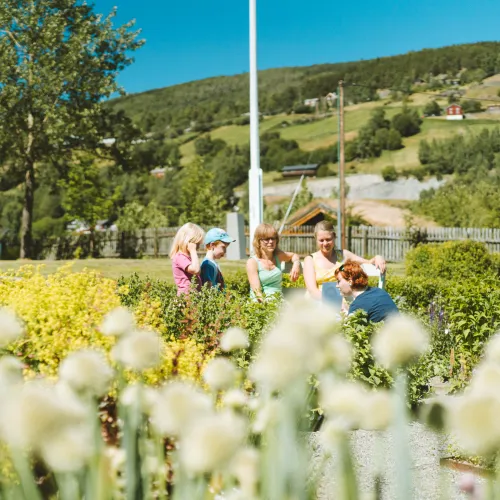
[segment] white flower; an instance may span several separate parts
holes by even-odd
[[[141,371],[158,365],[160,360],[161,340],[156,333],[148,330],[137,330],[119,340],[112,351],[112,356],[114,360],[122,364],[126,367],[136,371]]]
[[[107,447],[104,452],[105,455],[108,459],[110,465],[115,474],[119,471],[122,471],[125,465],[126,461],[126,452],[123,448],[111,447]]]
[[[393,417],[393,404],[390,393],[385,390],[378,390],[367,394],[364,403],[364,410],[361,416],[361,426],[363,429],[374,430],[382,430],[387,428],[391,422]]]
[[[488,454],[498,451],[500,444],[500,401],[497,397],[490,394],[478,394],[470,393],[470,394],[456,398],[448,413],[450,425],[450,431],[456,436],[459,445],[469,452],[477,454]]]
[[[7,355],[0,358],[0,386],[10,386],[19,383],[23,381],[23,376],[22,372],[23,368],[23,364],[16,358],[12,356]]]
[[[258,481],[259,469],[259,453],[257,449],[249,447],[240,449],[231,461],[231,470],[239,482],[242,492],[251,497],[255,496],[256,486]]]
[[[99,329],[103,335],[110,336],[121,336],[129,333],[133,331],[135,327],[135,322],[133,314],[126,308],[121,306],[114,309],[107,314],[105,316],[101,324]]]
[[[252,426],[253,432],[260,434],[264,432],[265,430],[274,426],[280,421],[280,416],[283,411],[283,405],[281,401],[275,399],[271,399],[267,401],[259,408],[256,411],[255,419]]]
[[[187,430],[192,421],[205,415],[212,411],[212,403],[210,397],[196,388],[184,382],[171,382],[157,393],[157,398],[153,401],[151,411],[151,422],[158,432],[165,436],[169,436],[178,437],[182,432]]]
[[[351,366],[352,354],[352,347],[349,341],[343,337],[337,334],[335,334],[326,341],[325,349],[328,362],[332,364],[338,372],[343,373],[347,372]]]
[[[230,388],[235,382],[238,371],[232,362],[225,358],[220,357],[210,360],[206,366],[203,372],[203,378],[210,388],[215,391]]]
[[[76,392],[83,392],[98,397],[105,395],[108,390],[111,381],[113,377],[113,372],[102,353],[88,349],[84,349],[70,354],[64,359],[59,368],[59,374],[60,378],[69,384]]]
[[[320,398],[319,400],[320,406],[328,416],[338,417],[342,417],[353,427],[358,426],[363,416],[364,404],[366,400],[367,394],[366,390],[358,383],[343,381],[337,381],[330,377],[321,377],[319,388]]]
[[[400,314],[389,317],[384,325],[374,336],[372,344],[374,353],[377,360],[380,364],[390,369],[394,369],[399,366],[407,364],[426,351],[429,345],[429,336],[418,321],[408,316]]]
[[[338,418],[328,419],[321,429],[319,436],[319,440],[326,452],[333,453],[338,452],[338,446],[344,436],[349,429],[348,423],[342,418],[336,417]]]
[[[24,331],[23,325],[16,315],[9,309],[4,307],[0,307],[0,348],[4,347],[23,335]]]
[[[244,391],[237,389],[233,389],[228,391],[224,394],[222,398],[222,402],[224,406],[232,407],[236,408],[245,406],[248,401],[248,395]]]
[[[2,403],[0,422],[3,438],[16,448],[37,447],[42,440],[49,439],[60,431],[63,427],[71,425],[80,425],[88,419],[88,409],[75,397],[66,398],[59,392],[57,388],[44,382],[35,381],[26,383],[20,391],[11,392],[10,397]]]
[[[243,349],[249,347],[249,341],[247,333],[243,329],[236,327],[230,327],[222,336],[220,342],[220,346],[223,351],[228,352],[239,349]]]
[[[226,465],[232,458],[244,440],[245,436],[245,421],[230,411],[225,411],[218,414],[211,414],[195,420],[189,430],[181,437],[180,446],[180,458],[183,465],[189,473],[200,474],[216,470]]]
[[[70,426],[61,428],[47,439],[42,439],[40,446],[42,456],[52,470],[56,472],[70,472],[79,470],[88,462],[93,453],[93,438],[90,426],[81,425],[79,426]]]
[[[498,333],[491,337],[486,346],[485,353],[486,360],[496,363],[500,365],[500,331]]]
[[[474,370],[469,388],[469,390],[477,394],[490,394],[494,396],[498,394],[500,383],[500,365],[487,362],[486,363],[482,363]]]

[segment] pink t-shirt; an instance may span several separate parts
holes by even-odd
[[[191,257],[183,253],[179,252],[174,257],[172,261],[172,265],[174,280],[178,289],[177,294],[178,296],[182,293],[189,293],[193,274],[187,272],[187,269],[192,262]],[[197,289],[201,291],[201,279],[199,275],[196,275]]]

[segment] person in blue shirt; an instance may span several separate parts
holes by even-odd
[[[203,286],[206,282],[209,287],[217,287],[221,290],[225,288],[224,280],[220,269],[216,261],[224,256],[230,243],[236,241],[228,235],[223,229],[217,228],[212,228],[205,235],[204,243],[207,251],[206,255],[201,264],[201,269],[200,274]]]
[[[368,286],[368,277],[359,263],[349,260],[339,266],[336,272],[337,282],[337,287],[343,297],[353,299],[349,306],[348,313],[351,314],[360,309],[366,311],[369,322],[377,322],[384,321],[389,315],[398,313],[398,308],[388,293],[384,289]]]

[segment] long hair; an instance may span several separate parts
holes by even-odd
[[[170,254],[170,258],[173,258],[178,252],[186,253],[188,252],[187,247],[190,242],[197,244],[201,243],[203,239],[205,234],[203,229],[197,225],[192,223],[186,223],[178,230],[176,234],[172,243]]]
[[[253,240],[253,247],[255,255],[259,258],[262,258],[263,255],[260,243],[260,240],[264,238],[270,238],[272,237],[276,239],[276,247],[273,256],[277,250],[279,241],[279,236],[277,231],[275,227],[270,224],[266,223],[262,223],[256,227]]]

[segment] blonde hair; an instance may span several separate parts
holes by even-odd
[[[315,239],[316,239],[319,232],[321,231],[325,231],[333,233],[334,239],[336,235],[335,228],[332,222],[325,220],[322,221],[318,222],[315,226],[314,231],[314,235]]]
[[[176,234],[172,243],[170,254],[170,258],[173,258],[178,252],[186,253],[188,252],[187,247],[189,243],[200,244],[205,236],[205,233],[203,229],[197,225],[192,223],[186,223],[178,230]]]
[[[259,258],[263,258],[262,248],[261,250],[260,240],[265,238],[269,238],[273,237],[276,238],[276,247],[274,253],[274,255],[278,247],[279,240],[279,236],[277,231],[275,227],[270,224],[262,223],[256,227],[253,240],[253,247],[255,255]]]

